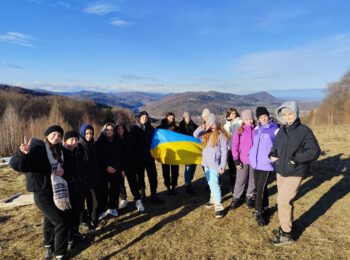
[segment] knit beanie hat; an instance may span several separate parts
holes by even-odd
[[[78,139],[79,139],[79,134],[78,132],[74,130],[69,130],[71,131],[67,131],[64,136],[64,141],[66,141],[71,138],[75,138],[74,137]]]
[[[257,107],[256,112],[256,117],[259,119],[260,116],[263,115],[267,115],[269,118],[269,113],[267,109],[265,108],[267,107]]]
[[[140,111],[142,112],[139,112],[138,116],[140,119],[143,115],[147,115],[145,116],[149,117],[149,114],[145,111]]]
[[[249,119],[253,119],[253,112],[251,110],[247,109],[243,111],[242,112],[242,120],[244,121]]]
[[[64,131],[59,125],[53,125],[51,126],[47,129],[46,130],[44,133],[44,135],[45,137],[52,133],[53,132],[59,132],[61,135],[62,138]]]
[[[218,120],[215,115],[216,114],[211,113],[208,118],[207,123],[208,126],[210,126],[214,124],[217,124],[215,125],[220,126],[220,124]]]

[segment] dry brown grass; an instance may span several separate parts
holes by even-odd
[[[208,192],[204,191],[205,182],[201,168],[197,168],[194,186],[198,193],[192,197],[187,196],[181,186],[178,190],[178,196],[165,196],[160,169],[158,168],[160,196],[166,200],[166,204],[159,206],[146,204],[147,210],[144,214],[137,213],[132,203],[118,218],[106,220],[100,229],[90,234],[91,244],[81,244],[74,253],[76,259],[106,259],[110,258],[145,259],[257,259],[345,258],[350,257],[350,226],[349,222],[350,210],[350,177],[349,173],[350,137],[347,133],[348,127],[315,128],[315,133],[325,154],[311,167],[311,176],[304,180],[295,205],[296,234],[299,238],[296,243],[282,248],[277,248],[269,244],[272,228],[278,226],[277,212],[274,213],[267,227],[257,227],[252,217],[252,211],[243,206],[234,211],[228,209],[231,199],[228,193],[228,180],[225,176],[223,188],[225,194],[224,205],[228,211],[223,219],[218,220],[214,218],[214,212],[203,207],[209,196]],[[24,206],[16,209],[0,211],[1,234],[0,239],[0,251],[3,259],[34,259],[42,257],[42,225],[40,212],[33,206]],[[18,180],[18,175],[9,170],[0,169],[0,192],[2,198],[24,189],[23,179]],[[276,185],[274,181],[269,185],[270,197],[270,205],[274,208],[276,201]],[[183,185],[183,168],[180,168],[180,185]]]

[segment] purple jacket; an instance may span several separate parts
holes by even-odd
[[[228,145],[228,141],[226,137],[225,137],[221,132],[219,136],[218,142],[215,147],[211,147],[211,142],[212,136],[210,137],[208,142],[205,148],[203,149],[202,154],[202,165],[211,169],[219,170],[221,169],[225,169],[226,164],[227,160]],[[193,136],[197,138],[201,138],[205,132],[202,127],[203,126],[201,126],[197,128],[193,134]]]
[[[245,125],[243,125],[243,130],[242,134],[239,134],[238,131],[240,129],[236,129],[232,141],[232,152],[233,158],[235,161],[239,159],[243,164],[250,164],[249,157],[248,155],[253,143],[253,133],[254,125],[249,126]]]
[[[273,171],[274,167],[271,161],[268,156],[272,148],[275,137],[275,133],[279,126],[272,120],[263,126],[260,124],[254,129],[253,134],[253,145],[249,153],[249,157],[250,163],[253,169],[261,170],[266,171]]]

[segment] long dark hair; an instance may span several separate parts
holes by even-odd
[[[226,112],[226,119],[230,116],[232,112],[235,112],[236,113],[236,117],[239,117],[240,116],[236,108],[232,107],[230,108],[228,108]]]
[[[48,139],[47,138],[46,136],[44,140],[47,145],[48,143],[49,148],[51,151],[54,159],[55,159],[60,163],[62,164],[62,152],[61,147],[62,149],[62,144],[60,143],[54,144],[50,143]]]

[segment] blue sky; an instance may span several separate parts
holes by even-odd
[[[100,1],[56,0],[1,0],[0,5],[0,83],[59,91],[95,90],[100,91],[141,91],[164,92],[201,91],[213,90],[241,94],[267,90],[321,89],[326,87],[327,83],[338,80],[350,67],[350,2],[345,0],[341,1],[305,0],[281,1],[245,0],[113,0]]]

